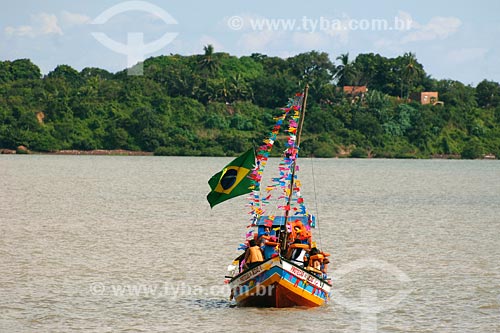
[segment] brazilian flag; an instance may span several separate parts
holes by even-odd
[[[252,181],[247,177],[254,167],[255,161],[255,153],[253,148],[252,148],[228,164],[223,170],[212,176],[208,182],[212,190],[207,196],[207,199],[212,209],[217,204],[234,197],[251,192]]]

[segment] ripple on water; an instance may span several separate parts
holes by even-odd
[[[335,302],[340,295],[357,304],[366,290],[376,291],[377,300],[388,299],[406,287],[411,291],[397,306],[374,315],[379,332],[500,332],[500,237],[500,204],[500,164],[494,161],[315,160],[314,165],[316,185],[312,186],[310,159],[301,163],[302,192],[312,210],[319,211],[319,228],[314,233],[322,248],[332,254],[332,275],[351,263],[372,258],[388,263],[384,267],[358,267],[335,282],[332,301],[324,307],[313,309],[266,309],[233,307],[223,284],[225,268],[238,254],[237,247],[244,237],[247,222],[246,199],[241,197],[210,210],[205,201],[208,180],[228,159],[221,158],[54,156],[15,156],[0,158],[0,217],[0,332],[150,332],[154,331],[205,332],[237,331],[358,332],[374,318]],[[394,267],[408,275],[409,281],[403,283],[382,268]],[[127,293],[123,289],[131,286],[147,288]]]

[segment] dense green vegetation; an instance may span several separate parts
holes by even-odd
[[[307,82],[310,86],[307,119],[303,135],[302,154],[329,157],[345,154],[357,157],[429,157],[439,155],[475,158],[488,154],[500,155],[500,83],[484,80],[474,87],[451,80],[435,80],[425,73],[423,67],[411,52],[393,59],[374,54],[362,54],[351,61],[347,53],[332,61],[326,53],[311,52],[284,59],[258,54],[238,58],[225,53],[215,53],[210,44],[201,55],[184,56],[176,55],[154,57],[144,61],[144,76],[128,76],[126,70],[114,74],[98,68],[86,68],[79,72],[67,65],[60,65],[43,78],[38,67],[27,59],[0,62],[0,147],[14,149],[21,144],[33,151],[112,149],[144,150],[166,155],[233,155],[261,142],[273,124],[273,117],[294,93],[301,90]],[[420,91],[438,91],[443,105],[423,105],[409,98]],[[369,90],[364,98],[348,96],[342,92],[342,85],[367,85]]]

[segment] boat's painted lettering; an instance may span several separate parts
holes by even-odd
[[[241,283],[248,280],[252,275],[252,272],[247,272],[238,279],[238,283]]]
[[[300,278],[304,278],[308,275],[305,272],[293,266],[292,266],[290,270],[291,272],[291,273]]]
[[[256,274],[262,271],[262,270],[261,266],[259,266],[253,269],[252,270],[252,275],[255,274]]]
[[[253,277],[261,272],[262,270],[261,266],[259,266],[249,271],[241,276],[236,282],[238,284],[244,283]]]
[[[290,269],[290,273],[291,273],[298,278],[306,280],[308,284],[316,286],[322,287],[322,282],[313,276],[293,266]]]

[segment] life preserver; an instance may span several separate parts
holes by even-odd
[[[288,247],[292,249],[295,248],[309,249],[310,246],[307,244],[295,243],[292,244]]]
[[[309,268],[313,268],[312,269],[317,272],[321,272],[321,267],[323,263],[324,257],[322,254],[317,254],[309,257]]]
[[[293,254],[295,249],[301,249],[305,251],[304,254],[308,251],[310,250],[309,246],[308,244],[294,243],[290,245],[289,244],[286,257],[289,259],[292,259],[292,254]],[[303,264],[303,259],[302,262]]]
[[[287,222],[287,223],[290,227],[290,231],[289,236],[290,241],[293,242],[295,239],[306,240],[311,237],[310,233],[299,219],[291,222]]]
[[[246,250],[248,251],[248,255],[246,258],[246,263],[248,264],[253,263],[260,262],[264,261],[264,259],[261,251],[259,247],[255,246],[251,247],[250,247]]]
[[[313,261],[317,260],[318,261],[322,262],[324,259],[324,255],[322,254],[318,254],[310,256],[310,260]]]
[[[260,238],[261,239],[260,242],[264,244],[266,246],[271,246],[275,247],[275,246],[279,245],[279,242],[273,241],[277,239],[276,238],[275,236],[262,235]]]

